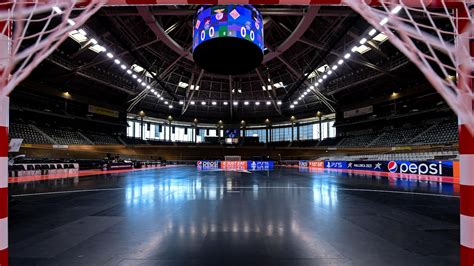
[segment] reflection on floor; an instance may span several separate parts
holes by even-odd
[[[458,249],[459,235],[459,207],[458,190],[454,184],[415,180],[392,180],[388,177],[329,172],[302,172],[297,169],[279,169],[269,172],[241,172],[197,171],[193,166],[83,177],[9,184],[15,200],[10,210],[10,265],[327,265],[459,265]]]

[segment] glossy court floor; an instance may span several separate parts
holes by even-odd
[[[456,186],[452,184],[342,173],[281,168],[272,171],[250,172],[199,171],[194,167],[176,167],[66,179],[10,184],[15,201],[10,210],[10,265],[222,265],[459,265],[459,200]]]

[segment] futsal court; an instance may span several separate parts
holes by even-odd
[[[440,265],[474,266],[474,4],[468,0],[240,0],[0,0],[0,266],[19,265],[119,265],[198,266]]]

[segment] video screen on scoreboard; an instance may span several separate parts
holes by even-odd
[[[250,5],[218,5],[212,6],[201,7],[198,11],[194,20],[193,35],[194,36],[193,51],[200,44],[210,39],[222,37],[232,37],[245,39],[255,44],[263,51],[264,44],[263,41],[263,20],[259,11]]]
[[[238,129],[226,129],[224,133],[224,138],[233,138],[231,139],[235,138],[239,138],[240,136],[240,130]]]

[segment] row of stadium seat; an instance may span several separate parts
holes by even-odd
[[[434,124],[423,124],[415,126],[409,126],[392,129],[386,129],[380,132],[362,134],[358,135],[327,139],[320,143],[319,146],[330,146],[334,145],[342,147],[390,147],[404,145],[438,144],[452,144],[458,142],[458,127],[456,122],[451,120],[447,121],[444,120],[438,121]]]
[[[408,126],[392,129],[385,129],[384,131],[350,135],[344,137],[328,138],[320,142],[316,140],[308,140],[296,141],[292,143],[288,141],[271,143],[271,146],[303,147],[324,146],[355,147],[372,147],[410,145],[433,144],[450,144],[458,142],[458,128],[455,121],[438,121],[434,124],[427,124],[416,126]],[[169,141],[153,140],[144,140],[137,138],[123,137],[117,137],[110,134],[95,132],[78,132],[73,129],[43,126],[34,126],[29,124],[17,123],[11,123],[9,135],[12,138],[22,138],[24,143],[33,144],[59,144],[63,145],[78,144],[115,144],[138,145],[175,145]],[[191,143],[176,143],[176,145],[183,144],[187,145]]]
[[[359,160],[366,161],[379,161],[402,160],[406,160],[423,161],[440,159],[441,160],[458,160],[459,156],[458,151],[452,150],[447,151],[422,152],[408,153],[397,153],[375,154],[364,154],[341,156],[328,156],[317,158],[319,160],[332,160],[355,161]]]

